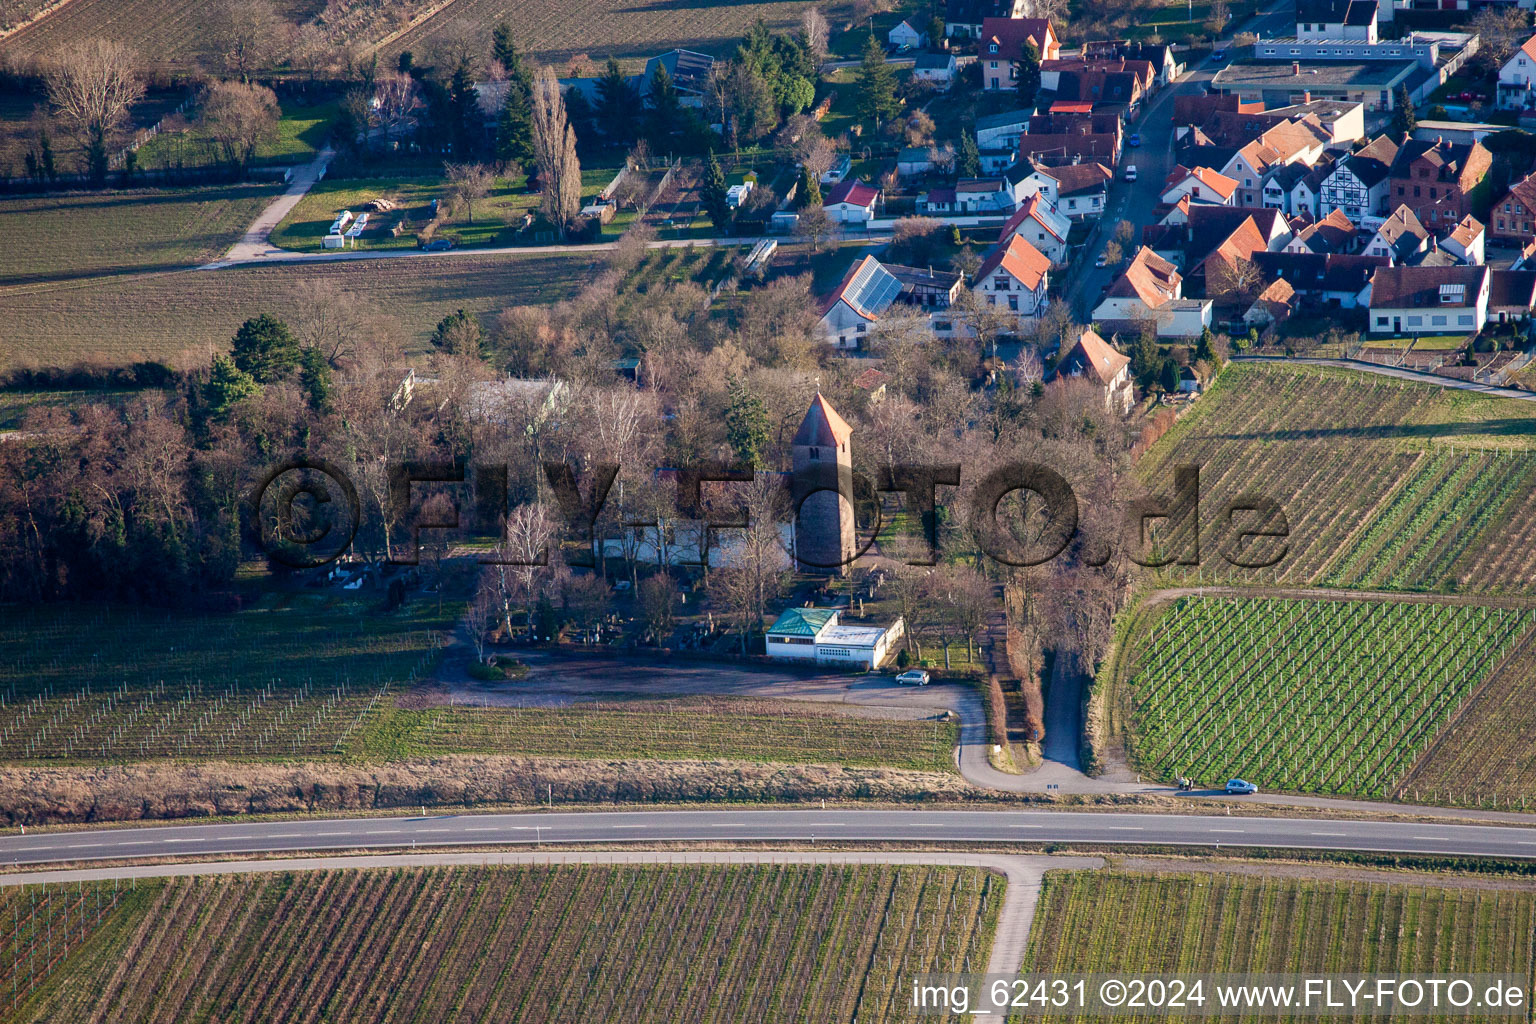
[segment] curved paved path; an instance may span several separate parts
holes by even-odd
[[[1234,356],[1233,361],[1272,363],[1296,363],[1337,368],[1377,374],[1413,382],[1472,392],[1488,396],[1536,402],[1536,393],[1467,381],[1399,367],[1386,366],[1362,360],[1303,357],[1265,356]]]

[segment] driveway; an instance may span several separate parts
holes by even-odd
[[[323,176],[335,152],[328,146],[309,164],[294,170],[288,189],[264,208],[239,241],[221,258],[197,269],[215,269],[238,263],[257,261],[286,252],[271,246],[269,239],[271,233]]]

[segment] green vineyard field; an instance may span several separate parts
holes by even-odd
[[[1154,492],[1171,492],[1174,465],[1196,464],[1201,470],[1202,567],[1161,569],[1153,574],[1158,585],[1177,585],[1195,579],[1243,584],[1314,584],[1365,589],[1524,593],[1536,583],[1536,405],[1512,400],[1488,398],[1366,374],[1294,365],[1233,364],[1215,386],[1137,465],[1137,478]],[[1274,568],[1230,568],[1217,552],[1217,523],[1226,504],[1241,493],[1269,496],[1283,507],[1290,530],[1287,554]]]
[[[1139,768],[1168,779],[1185,774],[1209,786],[1235,776],[1281,791],[1389,796],[1442,728],[1536,621],[1531,611],[1460,604],[1408,602],[1180,598],[1157,612],[1131,646],[1129,675],[1130,751]]]
[[[1212,873],[1161,875],[1122,872],[1048,873],[1025,962],[1026,971],[1049,972],[1156,973],[1240,972],[1292,974],[1474,972],[1532,975],[1536,895],[1530,888],[1485,890],[1347,880],[1319,880]],[[1178,1023],[1192,1018],[1175,1014],[1152,1017],[1126,1014],[1114,1020]],[[1309,1016],[1308,1020],[1324,1021],[1348,1018]],[[1257,1019],[1213,1016],[1198,1019]],[[1414,1020],[1443,1019],[1426,1015]]]
[[[41,894],[33,887],[0,893],[0,931],[18,929],[0,949],[0,1022],[133,1021],[148,1024],[271,1022],[530,1021],[674,1022],[907,1020],[903,995],[914,972],[985,969],[1001,906],[1004,881],[981,870],[916,866],[570,866],[556,867],[378,869],[146,880],[115,894],[109,882]],[[78,920],[66,953],[59,924],[65,903]],[[119,900],[96,913],[96,899]]]

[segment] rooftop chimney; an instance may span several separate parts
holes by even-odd
[[[1303,104],[1310,104],[1312,101],[1310,91],[1304,91],[1303,96]]]
[[[1293,76],[1301,76],[1301,71],[1299,62],[1293,62],[1292,68],[1293,70]]]

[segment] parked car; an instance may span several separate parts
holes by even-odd
[[[1259,791],[1257,786],[1241,779],[1233,778],[1226,783],[1225,790],[1229,795],[1256,795]]]
[[[1137,179],[1137,170],[1136,165],[1132,164],[1126,166],[1122,176],[1124,181],[1129,182],[1135,182]]]
[[[899,685],[926,685],[931,681],[930,673],[924,670],[913,669],[902,672],[894,678]]]
[[[1101,251],[1097,256],[1095,262],[1095,267],[1100,268],[1105,268],[1108,264],[1107,254]]]
[[[454,244],[452,239],[442,238],[437,238],[428,241],[423,247],[424,250],[431,252],[444,251],[452,249]]]
[[[1226,61],[1227,55],[1225,49],[1216,49],[1211,56],[1211,60],[1216,63],[1221,63]]]
[[[1139,133],[1132,133],[1127,140],[1127,145],[1133,148],[1140,147],[1141,143],[1141,139]]]

